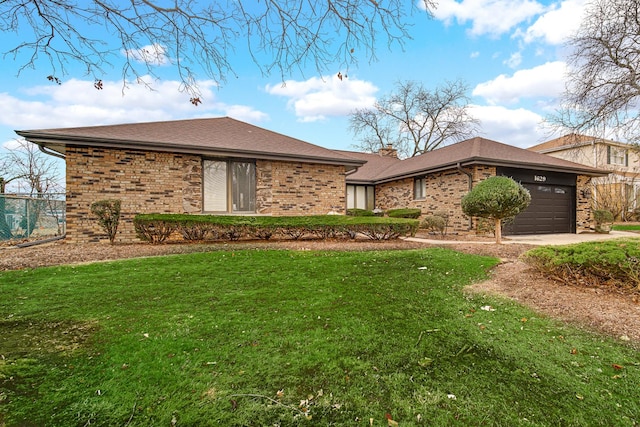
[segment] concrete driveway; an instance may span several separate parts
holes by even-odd
[[[593,241],[621,238],[640,238],[640,234],[631,232],[619,231],[612,231],[608,234],[590,233],[585,233],[575,234],[571,233],[553,234],[529,235],[513,235],[503,236],[503,244],[520,244],[543,245],[562,245]],[[437,244],[458,244],[462,243],[479,244],[495,244],[495,241],[467,241],[469,242],[443,239],[433,239],[415,238],[411,237],[404,240]]]

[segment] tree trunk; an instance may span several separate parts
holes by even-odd
[[[496,244],[501,244],[502,242],[501,220],[502,219],[497,218],[495,220],[495,230]]]

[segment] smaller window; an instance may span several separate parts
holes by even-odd
[[[628,153],[626,149],[619,147],[611,146],[607,146],[607,151],[608,157],[607,155],[608,164],[624,166],[628,166]]]
[[[417,200],[422,200],[426,198],[426,178],[422,177],[423,178],[415,178],[414,183],[414,199]]]

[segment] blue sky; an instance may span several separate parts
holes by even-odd
[[[563,89],[566,51],[562,43],[578,26],[584,7],[585,0],[548,1],[518,0],[439,0],[433,19],[416,8],[410,19],[412,40],[407,40],[403,49],[395,45],[390,51],[383,40],[377,47],[377,60],[372,63],[361,57],[358,64],[321,76],[313,69],[290,77],[284,86],[279,75],[264,77],[253,63],[240,58],[234,65],[237,77],[229,76],[228,81],[220,86],[206,80],[200,82],[203,103],[196,107],[189,103],[189,95],[178,91],[179,84],[171,68],[160,69],[163,80],[153,82],[154,92],[132,82],[124,92],[120,68],[114,67],[112,74],[103,77],[104,91],[93,90],[93,79],[83,77],[81,68],[64,77],[60,86],[46,81],[49,69],[26,70],[16,77],[20,64],[10,56],[0,57],[0,147],[10,146],[18,136],[12,130],[36,129],[206,117],[228,116],[328,148],[353,149],[356,142],[347,125],[350,110],[371,105],[377,97],[389,93],[398,80],[416,80],[431,90],[446,80],[461,79],[469,85],[473,115],[481,121],[481,136],[525,148],[549,138],[549,131],[540,125],[543,117],[554,109],[557,97]],[[18,39],[13,34],[0,37],[0,53],[9,50]],[[338,71],[349,77],[338,80]]]

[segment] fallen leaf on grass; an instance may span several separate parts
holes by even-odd
[[[625,367],[624,366],[617,364],[612,364],[612,367],[616,370],[621,370]]]
[[[426,357],[424,357],[418,362],[419,366],[423,367],[425,368],[429,366],[433,363],[433,359]]]

